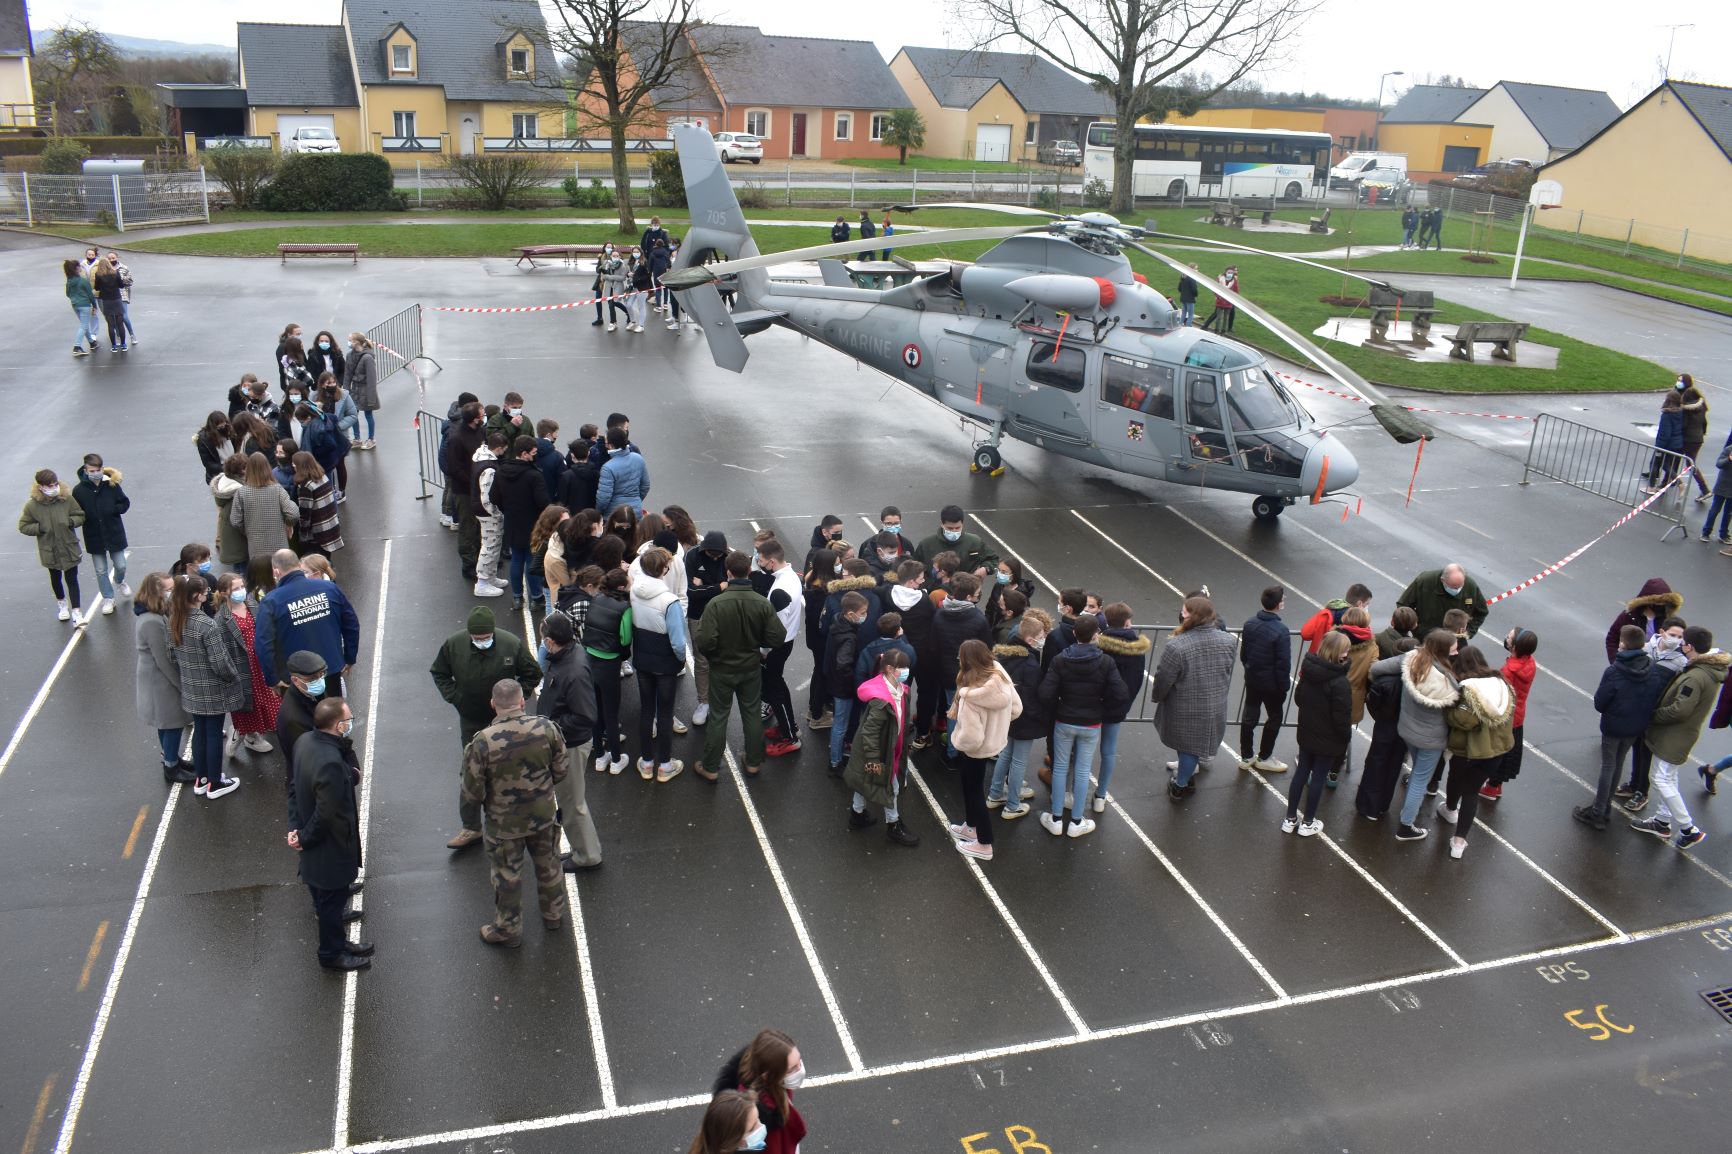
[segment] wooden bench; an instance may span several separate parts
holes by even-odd
[[[602,244],[542,244],[517,246],[519,257],[515,267],[520,267],[527,259],[532,269],[539,267],[534,258],[560,256],[567,265],[574,264],[579,255],[593,255],[598,256],[605,250]]]
[[[1372,343],[1387,344],[1390,324],[1403,317],[1411,323],[1411,334],[1408,343],[1419,346],[1430,346],[1429,335],[1435,313],[1434,293],[1424,290],[1408,290],[1399,296],[1392,291],[1373,286],[1370,293]]]
[[[1261,223],[1266,225],[1271,223],[1276,205],[1274,197],[1267,198],[1235,198],[1234,203],[1243,213],[1255,212],[1259,215]],[[1243,227],[1243,218],[1238,223],[1238,227]]]
[[[1243,227],[1244,221],[1243,211],[1238,205],[1230,203],[1216,203],[1211,206],[1210,223],[1214,225],[1224,225],[1230,227]]]
[[[1493,357],[1514,363],[1516,359],[1515,346],[1524,338],[1529,325],[1524,322],[1462,322],[1452,339],[1451,357],[1471,362],[1475,360],[1474,345],[1481,342],[1494,344]]]
[[[1321,216],[1310,218],[1308,224],[1309,232],[1317,234],[1326,234],[1328,230],[1328,224],[1332,209],[1327,207],[1322,210]]]
[[[350,255],[353,263],[358,263],[359,244],[355,243],[282,243],[277,246],[281,259],[280,263],[285,263],[288,255]]]

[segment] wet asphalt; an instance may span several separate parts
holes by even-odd
[[[338,574],[364,625],[352,696],[373,756],[364,934],[380,950],[345,1016],[344,981],[314,966],[312,912],[283,842],[280,758],[242,753],[240,791],[215,803],[164,790],[134,711],[130,606],[94,621],[69,651],[29,540],[3,546],[10,643],[0,647],[6,737],[35,708],[0,779],[1,1149],[53,1150],[86,1063],[74,1149],[309,1152],[349,1141],[445,1151],[683,1150],[718,1062],[766,1024],[794,1034],[815,1082],[799,1095],[812,1150],[1100,1150],[1393,1149],[1417,1143],[1620,1151],[1652,1135],[1712,1145],[1732,1077],[1728,1027],[1699,996],[1732,981],[1732,824],[1691,778],[1684,793],[1710,840],[1688,856],[1617,826],[1597,835],[1568,818],[1598,766],[1593,690],[1607,621],[1649,575],[1685,593],[1685,617],[1722,629],[1729,560],[1645,515],[1491,614],[1492,637],[1519,623],[1542,637],[1524,768],[1456,862],[1443,827],[1413,846],[1351,815],[1351,783],[1323,803],[1330,844],[1281,836],[1282,801],[1222,753],[1185,806],[1170,804],[1153,727],[1127,727],[1111,810],[1091,838],[1054,841],[1033,820],[1000,824],[996,859],[977,872],[959,858],[919,788],[903,795],[917,850],[842,829],[846,795],[825,773],[816,741],[746,786],[589,775],[606,866],[577,880],[593,1003],[576,937],[532,929],[521,952],[495,953],[475,938],[491,907],[482,859],[443,848],[456,823],[457,728],[425,670],[474,603],[415,471],[416,380],[402,372],[385,382],[377,453],[353,453]],[[1139,623],[1172,623],[1183,591],[1205,584],[1236,624],[1271,580],[1286,582],[1291,624],[1356,580],[1371,585],[1378,628],[1411,574],[1457,559],[1490,594],[1515,585],[1605,530],[1620,508],[1555,484],[1520,485],[1527,423],[1442,415],[1406,503],[1415,454],[1368,430],[1346,433],[1361,463],[1363,504],[1292,508],[1276,524],[1254,524],[1243,496],[1196,492],[1089,469],[1011,444],[1003,478],[968,473],[969,435],[951,415],[839,355],[780,331],[754,337],[743,377],[715,370],[695,334],[597,332],[587,309],[522,315],[427,314],[427,407],[440,413],[465,388],[493,402],[509,387],[566,429],[623,409],[652,466],[654,504],[678,503],[740,544],[761,524],[802,548],[820,515],[838,512],[857,536],[882,504],[899,504],[917,534],[952,500],[1054,587],[1079,584],[1132,605]],[[33,471],[97,450],[126,474],[135,578],[213,529],[191,434],[243,370],[266,375],[281,325],[361,329],[411,304],[543,305],[586,296],[585,277],[491,261],[246,262],[154,257],[133,260],[138,350],[74,361],[54,248],[0,246],[12,303],[0,319],[0,396],[18,417],[0,454],[0,483],[21,502]],[[1671,333],[1678,358],[1722,357],[1732,323],[1645,299],[1602,318],[1622,342],[1629,310]],[[1624,431],[1651,416],[1653,398],[1416,400],[1458,410],[1552,411]],[[1579,285],[1523,287],[1536,312],[1591,307]],[[923,754],[919,779],[952,819],[960,809],[953,775]],[[1350,403],[1304,395],[1322,421],[1353,417]],[[114,988],[99,1052],[86,1055],[109,986]],[[1704,737],[1699,756],[1732,753],[1724,732]],[[808,678],[811,660],[797,648],[789,681]],[[689,765],[701,739],[675,739]]]

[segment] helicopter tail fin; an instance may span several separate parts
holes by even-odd
[[[692,125],[676,125],[672,131],[682,171],[692,224],[681,250],[681,267],[701,261],[718,253],[728,260],[759,255],[759,250],[746,223],[709,131]],[[759,268],[738,273],[740,303],[754,308],[768,291],[769,273]]]

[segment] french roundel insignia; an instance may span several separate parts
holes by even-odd
[[[918,368],[922,361],[922,352],[917,344],[907,344],[902,351],[902,359],[908,368]]]

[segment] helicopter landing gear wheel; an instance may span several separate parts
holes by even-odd
[[[1288,502],[1281,498],[1266,496],[1258,496],[1253,503],[1253,514],[1258,521],[1274,522],[1284,510]]]
[[[1004,467],[999,449],[987,444],[976,445],[971,465],[971,472],[985,472],[993,476],[1001,475]]]

